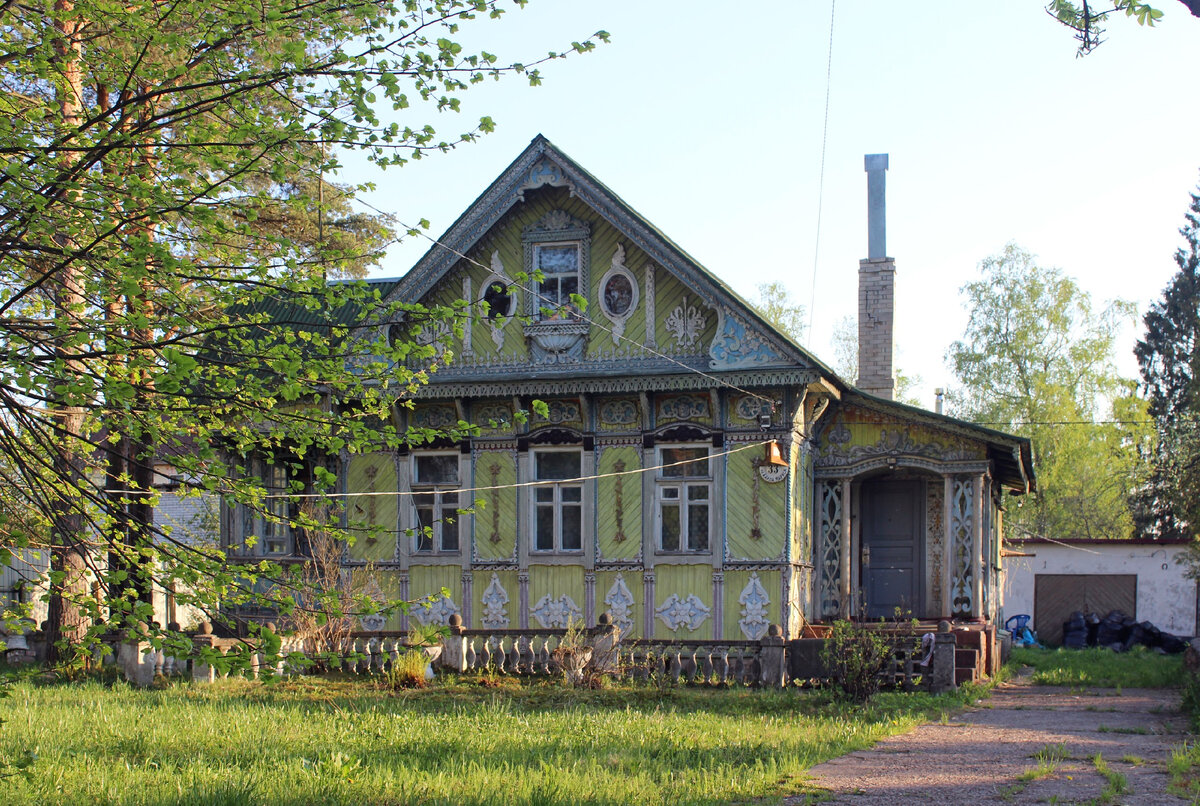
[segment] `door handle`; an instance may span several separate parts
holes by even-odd
[[[870,562],[870,556],[871,552],[869,546],[864,546],[862,550],[862,562],[864,566],[869,566]]]

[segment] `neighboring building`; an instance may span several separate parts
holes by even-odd
[[[1042,642],[1057,646],[1062,643],[1063,625],[1073,612],[1094,613],[1101,618],[1116,609],[1140,621],[1149,621],[1165,632],[1181,636],[1194,636],[1197,632],[1198,589],[1196,580],[1187,577],[1189,566],[1176,562],[1179,555],[1186,555],[1190,540],[1122,540],[1070,539],[1059,541],[1034,538],[1009,541],[1004,582],[1004,613],[1006,617],[1022,614],[1032,616],[1032,625]]]
[[[788,337],[556,147],[539,135],[404,278],[375,284],[389,301],[487,301],[489,310],[452,341],[453,360],[432,375],[411,410],[397,406],[398,425],[437,429],[464,420],[480,427],[479,437],[426,449],[337,457],[350,517],[376,524],[380,532],[359,539],[349,551],[349,566],[369,564],[370,588],[382,596],[410,599],[450,591],[416,619],[443,622],[455,612],[471,627],[560,627],[572,616],[591,624],[606,611],[632,635],[738,639],[760,637],[773,622],[795,637],[805,623],[847,614],[988,620],[998,615],[1002,488],[1024,494],[1034,483],[1029,441],[891,401],[891,311],[894,262],[883,254],[881,155],[868,159],[872,195],[871,256],[859,265],[863,385],[879,397],[852,387]],[[256,536],[255,552],[284,558],[302,549],[303,541],[247,511],[225,511],[221,522],[227,546]],[[533,399],[548,403],[548,416],[516,424],[513,409],[530,409]],[[782,449],[782,467],[765,462],[765,440],[775,440]],[[282,470],[259,465],[269,487],[285,488]],[[570,294],[589,300],[585,316],[570,310]],[[452,515],[478,498],[486,504],[471,515]],[[405,628],[405,616],[367,626]],[[542,279],[515,284],[513,276],[537,272]],[[424,334],[431,343],[449,335],[438,331]]]

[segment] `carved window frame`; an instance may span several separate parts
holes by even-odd
[[[660,468],[655,475],[654,508],[654,546],[656,554],[672,556],[707,556],[712,555],[716,520],[715,480],[711,443],[662,443],[655,448],[656,465],[667,464],[663,451],[686,449],[704,450],[709,465],[704,475],[666,476],[666,468]],[[702,548],[689,548],[691,508],[689,495],[692,489],[704,489],[707,494],[705,501],[707,508],[707,533],[706,546]],[[677,506],[679,510],[679,549],[668,549],[663,546],[664,506]],[[674,492],[675,496],[668,496],[667,492]]]
[[[556,210],[549,213],[533,226],[525,228],[522,235],[524,270],[528,278],[525,297],[525,313],[535,321],[556,321],[552,319],[544,319],[541,310],[543,303],[540,296],[540,284],[535,277],[537,248],[544,246],[575,245],[578,251],[578,294],[586,298],[590,291],[590,269],[591,235],[590,228],[587,224],[572,217],[564,211]]]
[[[635,275],[622,263],[614,263],[610,268],[601,278],[598,285],[597,293],[600,310],[616,327],[619,333],[623,331],[625,323],[629,320],[637,309],[640,301],[640,288]],[[616,276],[624,276],[630,284],[632,295],[629,307],[622,313],[613,312],[607,304],[606,289],[608,282]]]
[[[303,492],[311,492],[312,487],[307,478],[310,474],[306,464],[303,469],[292,468],[285,462],[273,464],[257,457],[251,464],[252,472],[260,481],[266,497],[260,507],[243,503],[237,506],[236,539],[230,547],[232,553],[240,557],[269,557],[276,558],[296,556],[296,535],[291,523],[299,516],[299,505],[295,499],[283,495],[292,491],[291,482],[304,477],[306,482]]]
[[[410,457],[410,492],[408,508],[412,526],[412,537],[411,550],[414,557],[461,556],[466,535],[464,531],[464,516],[459,512],[470,504],[462,501],[459,491],[462,487],[463,465],[461,454],[456,451],[414,451]],[[419,459],[440,456],[453,457],[456,475],[452,482],[420,481],[418,466]],[[443,528],[447,518],[451,518],[455,528],[457,548],[445,549]],[[422,539],[426,536],[420,517],[420,509],[430,509],[433,516],[430,520],[429,548],[421,548]],[[432,496],[431,505],[427,507],[419,504],[419,496]],[[456,500],[447,505],[445,498],[452,494]]]

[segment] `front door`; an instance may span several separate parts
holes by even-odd
[[[864,481],[861,490],[861,579],[868,618],[892,618],[898,611],[902,617],[923,616],[923,559],[921,534],[923,484],[918,481]]]

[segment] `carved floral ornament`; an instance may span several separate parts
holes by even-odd
[[[676,396],[661,400],[659,404],[659,413],[661,418],[666,419],[689,420],[699,418],[707,418],[709,414],[709,402],[707,398],[689,395]]]
[[[754,330],[729,308],[723,307],[717,309],[718,317],[717,333],[710,346],[710,366],[717,369],[760,366],[768,364],[779,363],[786,360],[772,347],[764,335]]]
[[[699,308],[689,304],[687,295],[684,295],[681,302],[668,316],[664,324],[664,328],[675,340],[676,347],[683,349],[691,348],[697,343],[706,325],[706,318]]]
[[[622,637],[628,635],[632,629],[634,616],[633,611],[635,600],[622,575],[618,573],[613,584],[604,598],[604,602],[608,607],[608,611],[613,621],[620,629]]]
[[[638,421],[638,410],[637,403],[631,399],[616,399],[605,401],[600,408],[600,418],[602,423],[606,425],[629,425]]]
[[[692,631],[697,630],[710,615],[710,608],[703,603],[695,594],[690,594],[685,598],[681,599],[678,595],[672,593],[655,611],[656,616],[672,631],[677,631],[684,627]]]
[[[481,621],[483,627],[491,629],[504,629],[508,627],[510,622],[505,605],[509,603],[509,596],[501,584],[498,574],[493,573],[489,584],[481,598],[481,602],[484,608]]]
[[[570,623],[582,621],[582,611],[569,595],[564,594],[554,599],[550,594],[546,594],[530,609],[530,613],[545,629],[556,628],[566,628]]]
[[[418,603],[412,608],[411,613],[423,626],[434,624],[445,626],[449,623],[450,616],[461,613],[459,609],[450,597],[439,596],[431,601],[427,600]]]
[[[750,640],[759,640],[767,633],[769,626],[768,607],[770,600],[756,573],[751,573],[749,581],[739,596],[738,602],[743,605],[739,622],[739,626],[745,636]]]

